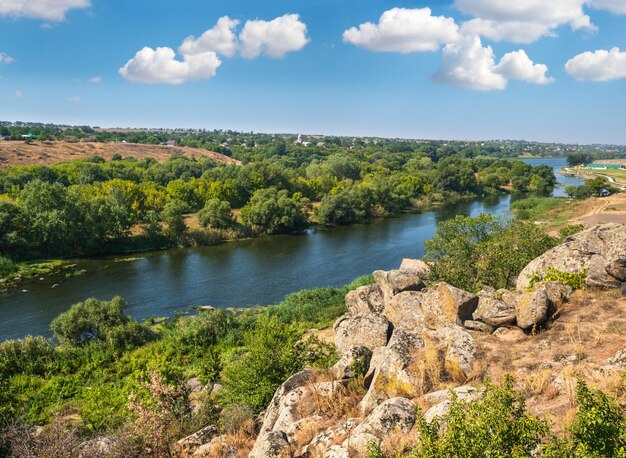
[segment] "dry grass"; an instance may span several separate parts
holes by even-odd
[[[361,414],[357,407],[366,392],[361,377],[350,381],[346,384],[335,382],[332,394],[321,393],[315,386],[315,384],[311,384],[309,388],[312,395],[314,410],[308,413],[317,415],[334,420],[338,420],[355,417],[359,417]]]
[[[0,169],[16,166],[39,164],[49,164],[85,158],[97,155],[109,160],[117,153],[125,157],[133,157],[138,159],[147,158],[153,158],[160,162],[164,162],[173,157],[193,157],[197,158],[206,157],[228,164],[240,164],[236,160],[222,154],[198,148],[184,147],[170,147],[166,146],[123,143],[99,143],[83,142],[77,143],[57,141],[51,142],[34,142],[30,144],[17,141],[0,141]]]

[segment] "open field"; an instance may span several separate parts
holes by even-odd
[[[109,160],[116,154],[126,157],[131,156],[137,158],[153,158],[162,163],[170,158],[180,156],[200,158],[204,156],[228,164],[238,164],[239,161],[218,153],[198,148],[122,143],[71,142],[53,141],[34,142],[29,144],[19,141],[0,141],[0,169],[21,165],[48,164],[79,159],[97,155]]]

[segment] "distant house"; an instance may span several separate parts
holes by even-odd
[[[593,163],[589,163],[591,164],[587,164],[585,168],[595,170],[600,170],[619,169],[623,169],[624,167],[623,165],[619,164],[609,164]]]
[[[21,138],[27,140],[32,140],[36,138],[36,136],[34,134],[30,133],[28,134],[22,135]]]
[[[166,147],[167,146],[169,146],[173,147],[178,146],[178,142],[175,140],[169,140],[165,142]]]

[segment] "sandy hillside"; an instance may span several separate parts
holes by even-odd
[[[176,147],[123,143],[100,143],[82,142],[78,143],[62,142],[50,142],[46,141],[29,144],[19,141],[0,141],[0,169],[20,165],[47,164],[78,159],[97,155],[109,160],[117,153],[125,157],[131,156],[137,158],[153,158],[160,162],[164,162],[170,158],[177,156],[194,157],[199,158],[203,156],[228,164],[239,164],[236,160],[221,154],[198,148],[184,147]]]

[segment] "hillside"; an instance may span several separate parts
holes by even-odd
[[[164,162],[172,157],[207,157],[226,164],[240,164],[238,161],[222,154],[198,148],[124,143],[75,142],[53,141],[34,142],[30,144],[18,141],[0,141],[0,170],[10,167],[37,164],[50,164],[84,158],[96,155],[109,160],[116,154],[126,157],[131,156],[137,158],[152,158],[160,162]]]

